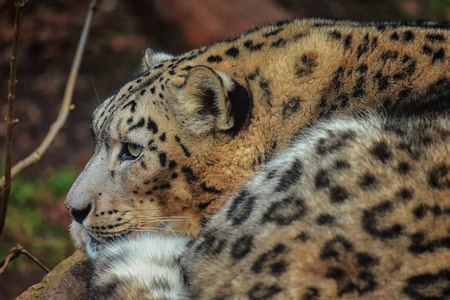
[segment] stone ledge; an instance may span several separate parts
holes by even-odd
[[[68,299],[75,300],[88,299],[87,290],[87,284],[88,276],[91,272],[91,263],[85,251],[77,250],[69,257],[63,261],[44,277],[42,281],[32,286],[15,299],[18,300],[41,299],[55,299],[62,300]]]

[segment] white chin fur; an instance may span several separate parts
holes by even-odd
[[[97,257],[94,261],[94,274],[92,283],[94,291],[107,291],[110,286],[115,286],[114,294],[113,299],[121,299],[129,297],[133,295],[138,299],[187,299],[187,289],[184,281],[183,272],[179,263],[180,256],[186,251],[189,239],[181,237],[171,237],[159,236],[151,234],[143,234],[138,236],[129,238],[119,239],[101,245],[101,249],[96,253]],[[139,292],[137,296],[136,292],[136,288]]]
[[[70,232],[72,239],[74,243],[77,248],[81,249],[85,248],[85,247],[89,240],[90,239],[88,235],[85,231],[82,225],[76,222],[77,221],[73,221],[70,225]]]

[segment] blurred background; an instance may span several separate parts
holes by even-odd
[[[10,248],[19,243],[36,256],[51,269],[74,251],[68,232],[69,219],[63,204],[67,191],[93,152],[93,141],[90,135],[89,120],[93,109],[115,89],[119,87],[137,68],[144,50],[148,47],[176,54],[223,39],[232,37],[238,33],[252,27],[285,19],[305,17],[323,17],[337,19],[370,20],[406,20],[417,19],[450,20],[450,0],[316,0],[312,1],[298,0],[137,0],[130,1],[102,0],[94,20],[77,82],[73,102],[75,106],[65,126],[40,162],[14,180],[6,222],[6,230],[0,240],[0,260],[6,257]],[[19,49],[15,114],[20,121],[14,128],[13,161],[17,161],[27,156],[39,145],[57,114],[80,33],[89,4],[88,0],[71,1],[57,0],[40,1],[30,0],[24,9],[23,24]],[[40,281],[45,273],[26,257],[22,256],[9,264],[4,274],[0,275],[0,299],[13,299],[31,285]],[[0,0],[0,119],[3,120],[7,112],[7,83],[13,34],[14,0]],[[1,121],[0,130],[1,175],[3,173],[3,154],[6,126]]]

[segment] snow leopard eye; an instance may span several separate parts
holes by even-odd
[[[120,153],[119,154],[119,158],[122,160],[132,160],[137,159],[137,157],[141,154],[142,150],[142,147],[138,145],[130,143],[123,143],[122,149]]]

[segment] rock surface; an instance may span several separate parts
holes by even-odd
[[[88,299],[87,288],[88,277],[91,272],[91,263],[85,252],[77,249],[74,254],[62,262],[43,278],[41,282],[32,286],[18,297],[17,300],[39,299],[74,300]]]

